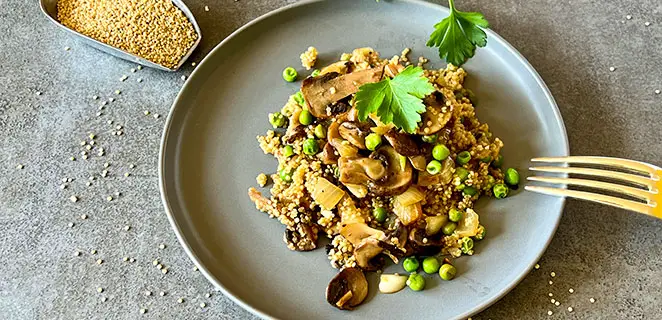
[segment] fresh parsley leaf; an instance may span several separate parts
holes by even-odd
[[[480,28],[489,28],[489,23],[480,12],[462,12],[455,9],[454,0],[449,0],[450,15],[434,26],[435,29],[427,42],[427,46],[439,48],[439,57],[457,66],[462,65],[469,58],[473,57],[475,52],[476,46],[483,47],[487,44],[487,38],[486,33]]]
[[[409,66],[392,79],[387,78],[379,82],[366,84],[361,86],[355,96],[356,106],[358,113],[359,121],[365,121],[370,113],[375,113],[380,119],[380,121],[386,124],[392,123],[397,127],[408,133],[413,133],[416,129],[418,124],[421,120],[420,114],[425,112],[426,108],[422,101],[423,98],[431,93],[436,89],[433,86],[423,74],[423,68]]]

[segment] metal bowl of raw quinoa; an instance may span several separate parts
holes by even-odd
[[[278,163],[273,156],[265,155],[256,138],[272,128],[267,115],[278,111],[301,86],[301,82],[288,83],[283,80],[282,70],[293,65],[302,76],[310,73],[301,67],[300,54],[312,45],[320,51],[318,64],[322,66],[338,60],[342,53],[350,52],[355,48],[372,47],[386,57],[401,54],[402,48],[411,48],[410,59],[416,61],[419,55],[431,59],[425,69],[443,69],[447,65],[425,43],[433,25],[448,14],[447,8],[421,1],[339,1],[304,1],[275,11],[257,19],[236,31],[215,48],[194,71],[174,103],[163,135],[160,158],[160,187],[167,214],[181,244],[208,280],[244,308],[265,319],[332,319],[341,317],[351,319],[383,318],[458,319],[469,317],[495,302],[515,286],[533,267],[551,240],[561,216],[564,200],[515,190],[505,199],[479,199],[473,208],[488,231],[486,238],[476,245],[472,256],[463,256],[453,260],[459,274],[451,281],[428,277],[424,291],[405,290],[389,295],[377,293],[377,274],[368,274],[369,291],[365,302],[352,311],[337,310],[326,302],[324,291],[338,270],[332,267],[322,241],[314,251],[291,251],[283,241],[284,226],[256,209],[245,192],[257,184],[255,179],[260,173],[275,174]],[[476,115],[503,144],[500,150],[507,167],[518,168],[524,177],[529,159],[540,156],[568,155],[568,144],[564,126],[554,100],[539,75],[515,49],[493,32],[488,30],[488,43],[463,68],[467,75],[462,86],[473,91],[472,101]],[[401,265],[387,264],[384,273],[403,272]]]

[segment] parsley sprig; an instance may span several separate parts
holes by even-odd
[[[476,46],[483,47],[487,44],[487,38],[486,33],[480,28],[489,28],[489,23],[480,12],[462,12],[455,9],[454,0],[449,0],[450,15],[434,26],[435,30],[431,35],[427,43],[428,47],[439,47],[439,57],[457,66],[461,65],[469,58],[473,57],[475,52]]]
[[[392,123],[398,128],[402,129],[409,134],[415,132],[418,124],[421,120],[420,114],[425,112],[426,108],[421,99],[432,93],[435,89],[433,86],[423,74],[423,69],[418,67],[409,66],[392,79],[387,78],[379,82],[366,84],[361,86],[355,96],[356,106],[358,113],[359,121],[365,121],[370,113],[374,113],[379,117],[380,121],[386,124]]]

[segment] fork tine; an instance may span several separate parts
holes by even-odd
[[[646,204],[611,196],[604,195],[581,191],[534,186],[525,186],[526,190],[543,194],[557,196],[575,198],[595,202],[642,213],[649,215],[654,215],[652,206]]]
[[[555,184],[559,184],[581,186],[617,192],[632,196],[648,202],[651,200],[653,193],[645,190],[621,185],[617,184],[583,179],[551,177],[532,176],[527,178],[527,180]]]
[[[561,173],[576,174],[601,177],[610,178],[633,183],[647,187],[648,190],[655,191],[655,181],[649,178],[637,175],[619,172],[597,169],[570,167],[555,167],[551,166],[547,167],[544,166],[540,167],[534,167],[528,168],[533,171],[556,173]]]
[[[541,157],[532,159],[533,162],[558,163],[574,163],[593,164],[610,166],[627,169],[649,174],[652,177],[657,177],[660,169],[652,165],[637,161],[625,159],[605,157],[587,156],[570,156],[566,157]]]

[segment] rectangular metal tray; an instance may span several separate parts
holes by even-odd
[[[192,24],[198,36],[196,41],[177,65],[171,69],[145,59],[109,45],[77,32],[61,24],[57,18],[57,0],[40,0],[40,6],[43,13],[55,24],[81,40],[85,43],[97,49],[122,59],[134,62],[147,67],[171,72],[176,71],[182,66],[199,44],[202,38],[201,31],[198,24],[193,15],[186,5],[180,0],[172,0],[173,4],[180,9]]]

